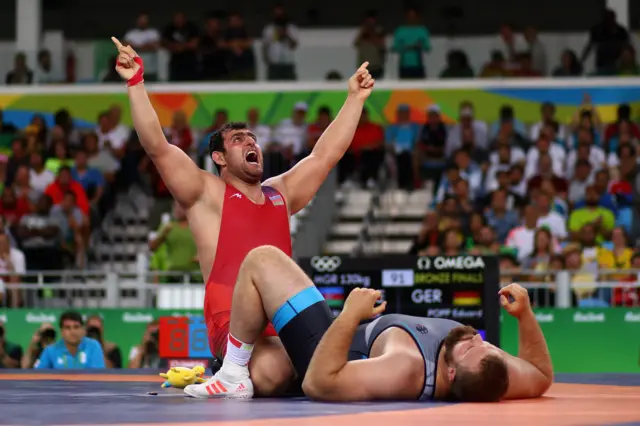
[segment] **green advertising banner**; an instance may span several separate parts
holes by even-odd
[[[546,337],[553,360],[555,371],[559,373],[581,373],[604,372],[619,373],[640,372],[640,309],[611,308],[609,309],[550,309],[536,310],[536,316]],[[147,323],[162,316],[179,316],[202,313],[194,310],[112,309],[80,310],[83,315],[99,314],[105,321],[105,339],[119,345],[126,365],[132,348],[140,343]],[[34,310],[16,309],[0,311],[0,321],[5,324],[7,340],[25,347],[29,344],[31,338],[42,322],[49,322],[57,326],[58,317],[64,310]],[[501,323],[501,345],[509,353],[517,355],[518,340],[517,321],[504,313]]]

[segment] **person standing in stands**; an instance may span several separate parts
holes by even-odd
[[[62,339],[53,344],[46,347],[33,367],[39,369],[100,369],[105,368],[105,363],[104,352],[98,341],[85,336],[85,331],[84,322],[81,314],[75,311],[67,311],[62,314],[59,321],[59,325],[62,335]]]
[[[423,52],[431,52],[430,34],[427,28],[420,23],[418,11],[414,8],[409,8],[406,13],[406,24],[399,27],[395,30],[392,50],[399,54],[399,79],[422,79],[426,78],[426,72],[423,60]]]
[[[172,24],[168,25],[163,32],[162,37],[162,46],[170,52],[169,75],[169,80],[173,82],[193,81],[197,79],[198,73],[198,65],[197,50],[199,39],[199,31],[194,23],[187,21],[186,15],[182,12],[178,12],[174,16]]]

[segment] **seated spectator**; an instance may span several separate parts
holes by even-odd
[[[640,66],[637,61],[634,47],[630,44],[623,48],[619,58],[616,65],[616,75],[621,76],[635,76],[640,75]]]
[[[542,172],[548,175],[551,173],[556,176],[561,178],[565,176],[565,161],[566,155],[564,149],[553,143],[544,132],[540,134],[535,146],[527,151],[525,174],[526,178],[529,179],[541,172],[537,169],[540,167],[540,158],[546,154],[550,157],[551,163],[551,172],[546,167]],[[566,193],[567,189],[565,186],[564,190]]]
[[[579,305],[580,301],[584,299],[590,299],[594,294],[596,290],[596,274],[591,270],[583,268],[583,262],[581,252],[580,244],[571,243],[566,246],[563,251],[563,255],[565,259],[565,265],[566,269],[572,272],[571,283],[573,296]]]
[[[273,142],[272,139],[273,130],[269,125],[263,124],[260,120],[260,112],[258,108],[252,107],[247,112],[247,124],[249,128],[256,135],[258,144],[263,152],[267,151],[269,146]],[[228,117],[225,110],[224,115],[220,125],[216,125],[214,120],[214,128],[207,133],[211,133],[216,130],[228,121]],[[208,140],[210,136],[208,134],[206,143],[208,148]]]
[[[62,240],[62,248],[73,260],[73,264],[79,269],[83,269],[86,264],[86,252],[90,229],[88,217],[77,207],[76,196],[74,192],[69,191],[64,194],[62,202],[52,207],[50,215],[61,228]]]
[[[67,142],[63,140],[58,140],[53,143],[53,156],[48,158],[45,163],[45,168],[57,175],[62,167],[73,167],[73,161],[70,157]]]
[[[553,77],[573,77],[582,75],[583,69],[581,64],[575,52],[570,49],[565,49],[561,55],[560,64],[553,72]]]
[[[306,149],[310,152],[324,132],[331,123],[332,119],[332,116],[330,108],[326,106],[323,106],[318,109],[317,118],[316,122],[309,124],[307,131],[308,136]]]
[[[532,200],[533,199],[537,198],[537,194],[540,193],[546,194],[549,198],[551,207],[551,211],[558,213],[565,221],[568,217],[569,212],[569,208],[566,199],[566,193],[558,193],[555,188],[552,180],[548,179],[543,180],[539,189],[532,191],[530,195]]]
[[[632,121],[631,112],[631,107],[627,104],[620,104],[618,107],[616,121],[606,126],[604,133],[604,142],[608,152],[615,152],[618,147],[619,138],[624,135],[628,137],[631,140],[640,140],[640,127]]]
[[[586,188],[592,183],[590,178],[592,167],[588,160],[579,160],[576,162],[574,175],[569,186],[568,196],[568,200],[573,207],[579,202],[583,200],[586,192]]]
[[[566,227],[566,221],[564,217],[552,209],[551,198],[549,194],[545,192],[540,192],[535,199],[535,204],[539,212],[539,216],[537,224],[537,227],[547,226],[554,238],[560,241],[563,241],[569,237]]]
[[[483,121],[474,119],[474,109],[473,104],[469,101],[464,101],[460,104],[459,113],[459,122],[452,127],[448,133],[445,152],[446,157],[450,157],[455,151],[464,146],[473,146],[474,149],[485,150],[489,148],[488,137],[488,125]]]
[[[77,207],[78,206],[86,216],[89,214],[90,205],[86,194],[81,184],[72,179],[71,169],[67,166],[62,166],[59,171],[56,180],[49,185],[44,192],[50,197],[55,205],[59,204],[63,201],[65,193],[70,191],[75,194]]]
[[[4,190],[0,199],[0,213],[5,219],[10,227],[13,227],[19,223],[22,217],[30,213],[31,212],[31,208],[27,199],[23,198],[17,198],[16,194],[13,188],[7,186]]]
[[[612,179],[612,180],[617,181],[621,180],[633,173],[637,165],[638,161],[637,150],[629,143],[619,145],[617,152],[609,154],[607,162]]]
[[[514,193],[522,197],[527,197],[527,187],[525,177],[524,179],[525,173],[524,166],[518,163],[511,165],[509,170],[510,190]]]
[[[9,307],[17,308],[22,306],[22,295],[20,290],[12,286],[15,284],[19,284],[21,280],[21,276],[24,276],[26,272],[26,263],[24,253],[20,250],[11,246],[11,241],[9,237],[6,233],[0,233],[0,286],[4,286],[8,290],[9,298]]]
[[[585,200],[586,204],[584,207],[576,208],[571,214],[569,218],[569,228],[573,240],[580,241],[580,233],[583,227],[588,224],[593,224],[596,232],[596,241],[599,243],[608,239],[615,224],[615,218],[613,214],[609,209],[599,206],[599,196],[595,187],[592,185],[587,188]]]
[[[308,125],[306,120],[308,105],[304,102],[297,102],[294,106],[291,118],[283,119],[275,128],[273,138],[278,145],[283,155],[290,165],[294,160],[301,158],[308,143]]]
[[[640,288],[637,287],[638,279],[638,274],[633,273],[620,280],[621,286],[613,289],[612,300],[611,306],[617,307],[635,307],[640,305]],[[640,253],[635,252],[630,260],[631,268],[636,269],[640,269]]]
[[[414,189],[413,162],[412,155],[421,130],[418,124],[411,121],[410,110],[409,105],[403,104],[398,106],[396,113],[396,122],[387,127],[385,137],[387,145],[394,154],[396,166],[398,188],[410,191]]]
[[[508,210],[512,210],[514,209],[521,210],[527,202],[526,198],[511,190],[510,172],[510,168],[501,168],[495,167],[495,182],[489,182],[489,174],[494,173],[491,168],[487,174],[486,195],[482,199],[478,200],[478,207],[483,210],[491,205],[493,193],[498,190],[506,191],[507,195],[506,205]]]
[[[145,368],[165,368],[168,364],[167,360],[159,357],[159,320],[154,320],[148,324],[142,339],[141,344],[132,348],[129,357],[129,363],[128,367],[132,369]]]
[[[124,152],[124,148],[129,137],[129,133],[122,130],[114,120],[111,113],[108,111],[103,111],[98,118],[98,125],[95,130],[95,133],[98,139],[98,145],[100,150],[105,150],[111,153],[116,158],[121,158]]]
[[[169,143],[178,147],[185,152],[189,153],[193,146],[194,142],[194,135],[188,123],[187,117],[184,111],[180,110],[176,110],[173,115],[171,126],[163,130]],[[123,148],[126,141],[126,139],[123,143]]]
[[[22,347],[7,340],[5,335],[6,335],[5,325],[0,321],[0,369],[13,369],[20,368],[20,362],[23,355]]]
[[[547,226],[542,226],[535,231],[534,240],[534,245],[533,250],[529,256],[524,259],[522,264],[523,268],[527,270],[544,271],[548,270],[551,261],[553,257],[558,251],[559,247],[556,241],[552,235],[550,230]]]
[[[496,235],[493,228],[489,226],[482,226],[477,234],[473,239],[472,243],[467,245],[465,251],[471,255],[477,255],[481,256],[486,255],[494,255],[498,253],[500,249],[500,243],[496,239]]]
[[[107,111],[110,124],[111,131],[107,137],[110,143],[109,146],[114,157],[121,159],[125,152],[126,145],[131,135],[131,128],[121,123],[122,113],[122,107],[116,104],[112,104]]]
[[[488,225],[494,229],[496,233],[496,238],[498,243],[503,244],[505,241],[510,231],[518,226],[519,220],[518,213],[514,210],[508,210],[506,205],[508,193],[503,190],[497,190],[493,192],[490,209],[484,214]]]
[[[34,206],[41,193],[32,188],[30,182],[30,172],[28,166],[21,166],[17,171],[14,181],[13,188],[15,192],[18,199],[24,199],[29,205],[32,211]]]
[[[28,166],[29,160],[29,156],[26,147],[26,141],[21,138],[15,138],[11,144],[11,154],[6,164],[6,177],[3,182],[8,185],[12,185],[16,173],[19,167],[24,166]]]
[[[443,203],[447,196],[451,196],[454,192],[455,184],[461,177],[460,171],[458,167],[454,164],[449,164],[446,168],[443,178],[441,179],[438,187],[432,205],[434,207]]]
[[[592,186],[598,196],[598,206],[602,207],[611,211],[614,216],[617,214],[618,209],[616,200],[608,190],[610,185],[610,176],[607,170],[606,169],[597,171],[594,177],[594,181]],[[586,198],[583,198],[575,204],[574,209],[582,208],[586,206]]]
[[[443,234],[442,238],[440,254],[444,256],[458,256],[464,254],[463,239],[459,231],[453,228],[445,231]]]
[[[379,171],[384,159],[384,150],[385,132],[383,127],[376,123],[371,122],[367,108],[363,108],[358,126],[355,131],[354,136],[347,155],[352,154],[355,161],[356,170],[359,171],[360,178],[360,182],[372,188],[378,179]],[[349,170],[342,173],[349,174]],[[341,166],[339,162],[338,170]]]
[[[485,64],[480,74],[480,77],[485,78],[496,78],[507,77],[511,75],[511,73],[506,65],[506,63],[503,52],[497,50],[491,51],[491,57],[490,61]]]
[[[524,52],[517,55],[518,67],[514,71],[514,76],[522,78],[535,77],[541,77],[542,75],[539,71],[533,68],[533,64],[531,54]]]
[[[541,106],[541,120],[531,126],[529,134],[531,140],[537,140],[543,128],[548,125],[557,126],[558,129],[556,133],[557,138],[561,140],[565,140],[567,136],[566,127],[557,121],[556,115],[556,108],[554,104],[550,102],[544,102]]]
[[[22,52],[18,52],[14,57],[14,68],[6,74],[5,83],[7,85],[16,85],[33,84],[33,71],[28,68],[26,55]]]
[[[122,356],[120,348],[115,343],[105,340],[104,335],[104,323],[102,318],[98,315],[93,315],[88,318],[87,317],[86,330],[87,337],[91,338],[99,342],[105,355],[105,360],[106,368],[122,368]]]
[[[514,228],[510,231],[506,239],[505,244],[506,247],[516,250],[517,260],[523,261],[530,256],[534,248],[534,238],[537,227],[539,212],[538,208],[534,204],[529,204],[524,208],[522,225]]]
[[[62,258],[60,254],[61,244],[61,226],[57,222],[50,214],[51,208],[53,203],[50,197],[46,195],[42,195],[38,202],[34,213],[23,216],[20,221],[17,231],[17,236],[21,241],[26,260],[28,270],[41,271],[49,271],[62,269],[63,265]]]
[[[173,210],[173,217],[171,221],[161,226],[155,239],[149,243],[150,250],[154,251],[161,245],[166,245],[166,267],[168,271],[188,273],[199,273],[199,266],[197,258],[197,251],[193,236],[189,227],[186,216],[184,211],[178,203],[174,201]],[[173,277],[178,282],[183,281],[183,276]]]
[[[99,147],[98,136],[94,133],[89,133],[84,135],[82,141],[82,146],[88,157],[88,167],[99,170],[103,175],[107,181],[111,182],[115,179],[115,175],[121,167],[120,163],[116,157],[108,150],[100,150]]]
[[[90,167],[88,164],[88,157],[86,151],[82,149],[76,151],[75,160],[75,164],[71,171],[72,179],[80,184],[89,199],[90,204],[94,207],[98,205],[105,191],[105,181],[101,172],[96,168]]]
[[[30,156],[30,179],[29,179],[31,187],[40,194],[44,192],[48,185],[52,183],[55,179],[55,174],[51,171],[45,168],[43,158],[41,152],[33,152]]]
[[[62,138],[68,141],[70,146],[77,146],[80,141],[80,134],[76,128],[74,128],[74,122],[72,117],[68,110],[64,109],[59,109],[54,115],[54,122],[56,127],[60,127],[62,131]],[[53,144],[49,144],[50,147]]]
[[[602,147],[603,143],[601,136],[602,121],[598,112],[593,106],[589,96],[586,94],[582,104],[576,111],[570,124],[571,132],[567,141],[567,146],[571,149],[575,149],[581,141],[586,141],[595,146]]]
[[[468,182],[470,198],[472,201],[483,195],[482,181],[483,171],[480,165],[470,156],[469,152],[464,149],[459,149],[454,155],[453,160],[454,164],[458,167],[461,178]]]
[[[60,316],[59,325],[61,331],[62,339],[46,347],[33,367],[39,369],[100,369],[105,368],[105,362],[104,353],[99,343],[95,340],[85,336],[85,330],[83,318],[80,313],[73,311],[67,311]]]
[[[46,322],[40,324],[33,334],[24,354],[21,360],[21,368],[25,369],[29,369],[33,368],[35,364],[46,347],[47,347],[56,342],[56,331],[51,323]]]
[[[409,251],[409,254],[417,255],[419,253],[430,247],[438,246],[440,234],[438,230],[438,216],[436,212],[430,211],[425,216],[419,233],[412,245]]]
[[[526,133],[526,128],[523,122],[515,117],[515,111],[511,105],[504,105],[500,108],[499,115],[499,120],[495,122],[491,125],[490,136],[492,139],[497,137],[501,132],[512,140],[512,146],[518,146],[524,149],[528,149],[530,143],[525,138]]]
[[[500,285],[505,286],[518,281],[519,275],[521,268],[520,263],[514,253],[510,251],[505,249],[499,253],[499,269],[501,273],[500,278]]]
[[[464,78],[474,78],[474,72],[469,63],[468,57],[464,51],[458,49],[456,50],[452,50],[448,52],[446,62],[447,60],[446,68],[441,71],[440,78],[445,79],[453,78],[457,79]]]
[[[9,240],[11,247],[18,247],[18,245],[12,233],[12,231],[9,225],[6,221],[4,216],[0,214],[0,233],[4,233],[9,239]]]
[[[538,160],[538,165],[536,169],[530,171],[530,173],[538,173],[532,175],[527,182],[527,186],[529,193],[535,190],[541,188],[543,181],[547,180],[551,181],[555,192],[566,195],[568,192],[568,181],[555,173],[554,172],[552,156],[548,153],[541,153]]]
[[[492,166],[497,166],[504,165],[509,166],[518,163],[522,163],[526,160],[525,152],[522,148],[515,146],[511,146],[508,138],[501,138],[500,136],[495,146],[496,150],[489,154],[489,161]]]
[[[430,105],[427,112],[427,120],[423,125],[415,151],[414,156],[414,163],[415,165],[414,176],[419,180],[418,185],[422,187],[422,178],[434,182],[434,188],[438,187],[446,163],[445,148],[447,137],[447,129],[441,118],[440,109],[437,105]]]

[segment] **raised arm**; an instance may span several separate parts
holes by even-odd
[[[374,304],[380,296],[380,292],[369,289],[353,289],[345,303],[343,311],[326,332],[315,351],[303,382],[303,389],[306,395],[312,399],[328,401],[353,401],[416,398],[416,391],[406,384],[405,376],[408,380],[415,374],[412,370],[413,362],[402,359],[403,354],[385,354],[379,357],[364,360],[348,361],[348,352],[355,333],[360,321],[382,312],[387,305],[383,304],[374,308]]]
[[[301,161],[286,173],[268,180],[265,184],[276,188],[282,192],[287,201],[290,213],[294,214],[306,206],[316,193],[330,172],[334,168],[350,146],[361,115],[365,100],[370,94],[373,88],[374,81],[367,69],[368,63],[364,63],[349,80],[349,91],[346,101],[334,120],[325,131],[315,145],[310,155]]]
[[[518,320],[519,345],[517,358],[507,354],[507,363],[509,371],[509,387],[505,399],[512,399],[535,398],[543,395],[549,388],[553,382],[553,369],[550,354],[542,331],[531,308],[527,290],[516,284],[512,284],[500,290],[500,301],[504,308]],[[512,302],[508,301],[511,295]]]
[[[190,207],[201,198],[205,191],[206,173],[197,166],[186,153],[179,148],[168,143],[165,137],[156,113],[150,101],[144,85],[143,76],[144,69],[142,61],[131,47],[122,45],[117,39],[111,37],[119,52],[116,69],[122,78],[128,82],[128,93],[133,122],[141,144],[155,165],[160,175],[175,199],[185,208]]]

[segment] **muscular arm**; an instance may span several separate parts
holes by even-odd
[[[350,146],[364,106],[364,102],[356,97],[349,95],[335,119],[324,132],[315,145],[310,155],[298,163],[290,171],[266,181],[264,185],[273,186],[282,192],[288,203],[290,214],[294,214],[306,206],[315,195],[329,173],[336,165]]]
[[[128,88],[132,116],[135,129],[139,136],[140,142],[147,153],[156,166],[161,177],[176,200],[185,208],[190,207],[203,196],[205,186],[205,173],[192,161],[190,157],[179,148],[168,143],[162,130],[160,123],[147,94],[144,84],[139,84]]]
[[[415,364],[401,353],[386,353],[379,357],[364,360],[348,361],[348,351],[359,322],[345,314],[338,317],[324,335],[313,356],[303,383],[303,389],[306,395],[312,399],[328,401],[352,401],[398,399],[416,399],[416,391],[411,386],[407,386],[407,381],[411,382]]]
[[[509,355],[507,361],[509,372],[509,388],[504,399],[512,399],[533,398],[541,396],[548,390],[553,381],[553,369],[551,359],[545,338],[533,312],[529,310],[518,319],[519,346],[517,358]]]

